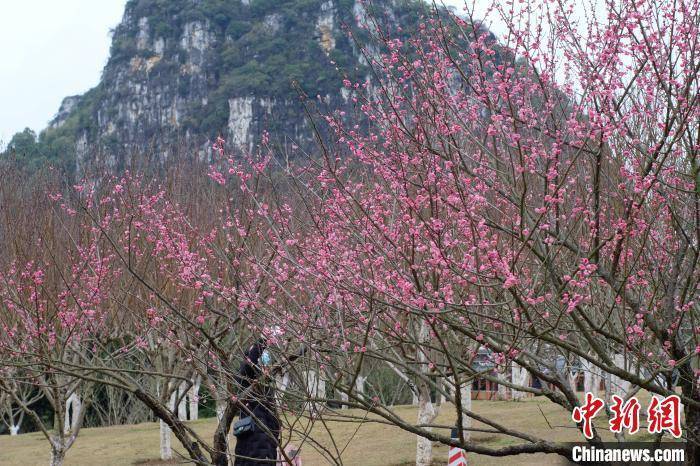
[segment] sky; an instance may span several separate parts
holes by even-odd
[[[14,133],[28,127],[40,132],[57,111],[64,96],[83,93],[98,83],[102,69],[107,60],[111,40],[110,32],[120,21],[126,0],[0,0],[0,42],[2,46],[0,58],[0,143],[6,144]]]
[[[111,39],[110,30],[120,22],[126,0],[0,0],[0,42],[2,49],[0,60],[0,148],[7,144],[13,134],[27,127],[39,132],[57,112],[61,102],[65,96],[81,94],[98,84],[102,69],[107,60]],[[463,5],[463,0],[445,0],[446,5]]]

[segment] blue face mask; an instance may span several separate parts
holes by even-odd
[[[270,354],[267,350],[264,350],[260,357],[260,364],[263,366],[268,366],[272,363],[272,358]]]

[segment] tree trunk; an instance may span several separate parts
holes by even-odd
[[[199,398],[198,396],[201,384],[201,376],[196,376],[193,381],[193,384],[189,391],[188,395],[189,405],[189,420],[198,420],[198,408]]]
[[[432,422],[436,416],[436,412],[430,397],[430,389],[426,382],[422,381],[419,383],[418,406],[418,415],[417,422],[419,425],[424,424],[428,424]],[[432,464],[432,441],[419,435],[417,439],[416,466],[428,466]]]
[[[614,394],[624,398],[630,390],[631,384],[627,381],[617,376],[613,375],[611,377],[611,394]],[[614,355],[613,361],[616,366],[626,371],[629,369],[626,367],[624,355],[619,353]]]
[[[690,406],[686,407],[684,407],[686,428],[685,433],[688,439],[685,448],[685,465],[695,465],[700,464],[700,409]]]
[[[166,423],[175,436],[180,442],[187,452],[190,458],[197,464],[210,464],[203,452],[198,442],[194,441],[182,422],[177,419],[173,414],[172,410],[163,406],[160,401],[141,389],[137,389],[132,392],[135,397],[149,407],[155,416]]]
[[[161,460],[168,460],[172,459],[171,430],[169,426],[161,419],[159,423],[160,431],[160,456]],[[176,399],[178,391],[176,389],[171,395],[167,406],[169,410],[173,411],[175,407]]]
[[[525,386],[527,379],[528,373],[526,369],[522,367],[514,361],[513,361],[511,365],[511,381],[514,385]],[[525,392],[518,390],[512,389],[512,399],[517,401],[523,399],[525,395]]]
[[[347,409],[348,407],[346,403],[349,401],[349,397],[347,393],[340,391],[338,393],[342,404],[340,408],[343,409]]]
[[[356,396],[360,399],[364,399],[365,397],[365,386],[367,377],[366,376],[358,375],[355,381],[354,388]]]
[[[67,400],[65,404],[64,433],[73,432],[77,431],[77,424],[81,416],[82,406],[82,402],[79,395],[72,393]]]
[[[82,412],[83,408],[82,401],[79,395],[75,394],[73,399],[72,406],[71,422],[70,426],[73,433],[77,432],[78,428],[78,423],[80,423],[82,418],[83,413]]]
[[[498,387],[498,400],[509,400],[511,397],[511,389],[505,385],[499,382]],[[507,366],[501,373],[499,378],[505,381],[509,380],[511,378],[508,372]]]
[[[305,377],[307,398],[310,398],[314,396],[317,388],[316,379],[316,373],[313,371],[305,371]],[[314,403],[309,400],[306,404],[306,411],[313,412],[314,407]]]
[[[685,446],[685,465],[695,465],[700,464],[700,411],[697,407],[681,405],[685,415],[685,428],[684,435],[687,440]],[[679,380],[683,395],[694,400],[700,400],[700,384],[693,367],[693,361],[691,360],[678,367],[680,374]]]
[[[50,466],[63,466],[65,458],[66,450],[64,446],[60,442],[56,441],[52,441],[50,462]]]
[[[464,410],[471,411],[472,407],[471,389],[472,387],[470,382],[467,382],[460,387],[460,392],[462,408]],[[472,423],[472,419],[464,414],[462,417],[462,427],[464,431],[464,435],[465,441],[470,441],[470,433],[467,429],[471,428]]]
[[[426,382],[420,382],[419,386],[418,401],[418,424],[430,424],[435,418],[435,408],[430,400],[430,389]],[[429,466],[433,461],[433,445],[432,441],[424,437],[418,436],[416,448],[416,466]]]
[[[446,404],[448,400],[451,395],[453,386],[450,383],[448,378],[444,377],[441,382],[442,390],[439,394],[438,399],[438,405],[442,405]]]
[[[239,405],[230,398],[225,405],[221,404],[223,408],[219,418],[219,403],[217,403],[217,416],[219,420],[214,436],[214,442],[213,446],[214,450],[212,454],[212,464],[218,466],[228,466],[229,446],[228,438],[233,418],[239,413]]]
[[[592,364],[586,360],[582,359],[581,362],[584,373],[584,392],[588,392],[592,393],[596,398],[599,394],[600,376],[600,369]]]
[[[177,391],[177,395],[178,411],[177,410],[178,419],[185,422],[188,418],[187,413],[187,382],[184,381],[180,383]]]
[[[471,411],[472,405],[471,391],[472,387],[471,382],[465,382],[459,386],[459,401],[462,413],[461,426],[464,433],[464,441],[470,441],[470,433],[468,429],[471,428],[472,423],[472,419],[463,412],[466,411]],[[453,401],[456,409],[460,409],[457,403],[457,396],[456,383],[451,391]],[[457,427],[459,424],[459,418],[457,418]],[[452,377],[451,381],[455,381]]]
[[[431,424],[437,415],[437,412],[431,400],[431,392],[429,384],[424,378],[420,378],[417,385],[418,410],[417,423],[421,425]],[[428,355],[422,350],[426,348],[430,338],[430,330],[427,322],[422,321],[419,329],[417,358],[421,372],[428,374]],[[417,436],[416,457],[416,466],[430,466],[432,463],[432,441],[419,435]],[[426,431],[433,429],[423,427]]]
[[[605,389],[604,398],[605,406],[610,406],[611,402],[612,402],[611,398],[612,392],[612,381],[610,373],[604,372],[602,378],[603,376],[604,385]]]
[[[316,392],[315,394],[316,398],[325,399],[326,397],[326,380],[323,373],[319,373],[318,378]],[[317,408],[319,407],[321,406],[317,406]]]
[[[73,395],[72,395],[66,400],[65,407],[65,411],[63,420],[64,424],[63,429],[64,434],[68,434],[70,431],[70,413]]]
[[[358,375],[355,382],[355,390],[358,396],[358,397],[363,398],[365,394],[365,387],[366,377],[361,375]]]
[[[217,400],[216,403],[216,417],[219,422],[223,419],[224,413],[226,408],[226,404],[221,400]]]
[[[11,436],[15,436],[18,435],[18,434],[20,427],[19,425],[10,425],[9,427],[9,431]]]
[[[171,430],[167,424],[162,420],[159,421],[160,433],[160,456],[161,460],[168,460],[172,459],[171,434]]]
[[[319,399],[325,397],[325,380],[319,376],[319,374],[315,371],[311,370],[305,372],[306,390],[309,398]],[[311,400],[306,404],[306,408],[310,413],[317,414],[320,408],[320,403],[315,400]]]
[[[288,372],[284,372],[284,373],[280,375],[275,378],[276,388],[275,396],[278,404],[280,407],[282,404],[283,398],[287,389],[289,385],[290,377]]]
[[[577,390],[578,382],[578,372],[573,370],[569,368],[568,370],[567,368],[567,381],[572,392],[575,393],[579,390]]]

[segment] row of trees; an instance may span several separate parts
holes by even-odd
[[[517,6],[496,2],[489,11],[508,26],[501,43],[471,16],[435,12],[412,38],[404,42],[387,35],[370,19],[364,24],[376,43],[361,49],[374,74],[365,82],[343,82],[361,118],[333,114],[311,119],[319,128],[319,156],[283,166],[265,141],[256,154],[232,157],[217,140],[206,172],[195,163],[184,170],[167,170],[158,183],[132,173],[112,180],[94,178],[68,190],[45,183],[46,196],[32,195],[25,186],[3,190],[3,242],[8,250],[0,275],[0,392],[8,413],[30,416],[52,445],[52,464],[58,465],[74,441],[97,387],[107,387],[143,404],[161,423],[163,457],[171,455],[169,439],[174,434],[193,463],[229,465],[228,435],[242,395],[234,379],[242,351],[262,334],[272,345],[275,361],[268,375],[277,385],[286,430],[322,451],[329,462],[341,462],[341,452],[312,438],[311,425],[329,419],[363,422],[354,407],[370,413],[388,425],[417,435],[416,464],[430,465],[434,441],[496,456],[541,452],[570,456],[568,447],[472,411],[469,390],[475,378],[492,381],[518,398],[527,393],[544,396],[568,412],[580,404],[571,368],[586,372],[587,386],[603,375],[611,392],[630,398],[640,390],[664,396],[677,392],[683,403],[688,465],[697,462],[700,412],[698,381],[700,194],[698,75],[698,3],[616,0],[574,21],[574,3],[527,1]],[[389,399],[366,387],[367,376],[377,370],[393,374],[419,406],[417,419],[397,416]],[[212,439],[203,439],[183,421],[197,411],[200,392],[216,401],[218,426]],[[435,423],[434,393],[455,411],[457,439]],[[470,441],[473,419],[481,423],[480,429],[517,440],[509,446],[487,446]],[[30,398],[40,393],[51,403],[53,427],[36,415]],[[481,371],[475,360],[486,355],[493,370]],[[528,375],[544,382],[537,388],[527,383]]]

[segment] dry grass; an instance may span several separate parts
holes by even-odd
[[[312,436],[326,448],[341,451],[343,464],[375,466],[410,464],[415,457],[415,435],[375,422],[366,422],[358,428],[358,424],[330,420],[325,426],[320,421],[311,425]],[[84,429],[67,456],[66,465],[104,465],[163,464],[157,460],[159,453],[159,432],[157,422],[143,424],[102,428]],[[566,411],[542,398],[532,398],[521,402],[473,401],[474,411],[509,426],[549,440],[564,441],[578,441],[580,436]],[[14,437],[0,436],[0,466],[46,465],[49,458],[48,444],[41,434],[33,433]],[[563,463],[559,457],[548,455],[523,455],[513,458],[494,458],[469,454],[470,465],[554,465]],[[301,442],[296,435],[292,443],[301,447],[304,466],[323,465],[329,463],[313,444]],[[494,446],[516,443],[512,439],[493,434],[475,433],[473,439],[485,445]],[[190,422],[192,427],[205,439],[211,440],[215,426],[213,418]],[[435,423],[443,425],[454,425],[454,410],[446,405]],[[401,406],[394,409],[399,416],[412,421],[416,418],[415,407]],[[435,464],[446,464],[447,448],[438,445],[435,451]],[[183,451],[174,437],[173,445],[177,452]],[[363,417],[361,412],[351,410],[346,412]],[[605,419],[597,419],[597,426],[604,426]]]

